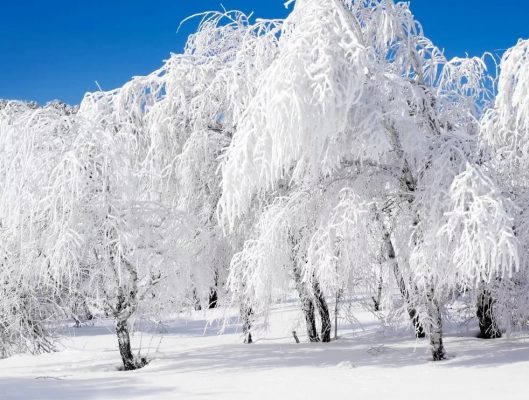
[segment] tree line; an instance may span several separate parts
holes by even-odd
[[[443,321],[448,306],[471,297],[482,338],[494,338],[527,324],[529,308],[527,278],[529,154],[529,41],[521,40],[504,54],[497,65],[492,56],[448,59],[425,35],[407,5],[389,0],[297,0],[286,20],[253,19],[237,11],[203,13],[197,32],[190,35],[183,54],[173,54],[157,72],[134,78],[116,90],[87,93],[78,107],[52,101],[44,106],[18,101],[0,101],[0,357],[22,351],[41,352],[55,349],[47,328],[52,322],[71,317],[77,322],[101,316],[113,317],[124,370],[138,369],[147,361],[132,354],[129,323],[137,314],[218,306],[239,308],[246,342],[252,343],[252,328],[258,318],[266,317],[274,303],[296,292],[310,341],[331,341],[331,308],[361,293],[376,312],[389,311],[404,317],[417,338],[428,337],[433,360],[444,360]]]

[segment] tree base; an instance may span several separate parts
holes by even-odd
[[[444,350],[445,349],[440,349],[436,351],[432,351],[432,357],[433,361],[441,361],[446,359],[446,354]]]
[[[482,283],[482,287],[477,297],[477,301],[476,314],[480,331],[477,337],[483,339],[492,339],[501,338],[502,335],[496,322],[493,312],[493,307],[495,302],[489,289],[486,288],[484,283]]]
[[[120,371],[131,371],[143,368],[145,366],[149,363],[149,360],[145,357],[141,357],[138,359],[134,359],[134,361],[123,365],[120,365],[117,369]]]
[[[244,340],[244,344],[252,344],[253,342],[251,333],[247,333]]]
[[[497,339],[502,337],[502,335],[500,331],[480,331],[476,336],[477,338],[482,339]]]

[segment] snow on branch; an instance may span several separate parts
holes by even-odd
[[[501,193],[497,185],[481,170],[475,166],[468,165],[466,170],[456,177],[450,188],[449,195],[450,203],[445,214],[446,219],[445,223],[438,232],[439,240],[439,250],[445,252],[449,262],[454,265],[454,273],[461,281],[477,285],[481,281],[490,282],[497,277],[509,277],[520,268],[520,247],[514,231],[514,216],[517,208],[510,200]]]
[[[339,159],[336,154],[340,136],[346,130],[349,109],[362,97],[367,76],[367,56],[358,33],[351,25],[348,14],[339,2],[333,0],[297,2],[292,13],[285,22],[279,44],[280,53],[260,79],[258,89],[237,125],[237,131],[228,150],[222,167],[223,181],[223,195],[220,205],[221,215],[232,229],[236,218],[241,216],[249,206],[252,196],[262,188],[272,189],[278,180],[288,175],[297,181],[316,179],[323,173],[329,172],[335,168]]]
[[[319,218],[320,224],[315,232],[311,237],[308,249],[307,265],[304,271],[305,280],[311,282],[315,277],[325,293],[333,293],[358,284],[358,278],[363,276],[368,280],[373,274],[375,263],[380,260],[380,245],[382,237],[381,225],[373,222],[377,218],[376,205],[363,199],[351,188],[344,188],[338,192],[332,209],[327,212],[320,212]]]
[[[498,91],[493,108],[487,111],[481,122],[482,138],[487,154],[493,161],[495,166],[505,177],[511,186],[526,188],[529,177],[529,83],[529,40],[520,40],[516,45],[505,52],[500,63],[500,72],[498,84]]]

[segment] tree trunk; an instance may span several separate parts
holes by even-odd
[[[483,281],[478,288],[477,305],[477,314],[480,331],[478,338],[489,339],[499,338],[502,336],[493,314],[493,308],[494,300],[489,289],[486,288]]]
[[[431,289],[427,296],[428,301],[427,306],[428,313],[431,326],[430,327],[430,343],[433,361],[439,361],[445,359],[446,355],[443,343],[442,330],[442,317],[439,306],[437,302],[433,296],[433,289]]]
[[[415,308],[409,307],[408,308],[408,314],[415,330],[415,336],[418,338],[425,338],[425,332],[423,327],[420,322],[419,315]]]
[[[208,305],[209,309],[212,309],[217,307],[218,299],[218,273],[219,272],[215,271],[214,282],[214,286],[210,290],[209,300]]]
[[[116,306],[113,310],[114,320],[115,320],[116,332],[120,354],[123,364],[124,371],[134,370],[141,367],[136,361],[132,353],[129,330],[128,321],[134,310],[132,306],[136,299],[136,291],[134,290],[130,291],[130,296],[128,299],[125,294],[126,291],[120,286],[118,289],[118,293]]]
[[[299,344],[300,342],[298,337],[296,331],[292,331],[293,336],[296,343]]]
[[[315,310],[313,302],[307,296],[303,296],[301,300],[302,304],[302,310],[304,314],[306,324],[307,332],[308,337],[310,342],[319,342],[320,340],[319,336],[317,332],[315,314]],[[300,299],[302,296],[300,293]]]
[[[338,322],[339,306],[341,298],[342,293],[341,289],[337,291],[335,298],[334,321],[335,319],[334,328],[334,340],[337,340],[338,336]]]
[[[244,343],[247,344],[252,344],[253,342],[251,332],[251,321],[253,313],[251,306],[242,304],[241,309],[241,316],[243,320],[243,325]]]
[[[193,289],[193,293],[194,307],[195,311],[201,311],[202,309],[199,297],[198,296],[196,289]]]
[[[425,332],[420,322],[419,316],[415,308],[411,304],[411,297],[407,287],[406,286],[404,278],[401,273],[397,260],[396,261],[395,251],[388,232],[384,236],[384,241],[386,246],[387,256],[388,260],[393,264],[393,269],[399,290],[403,298],[407,305],[407,311],[414,328],[415,336],[418,338],[425,338]]]
[[[118,318],[116,321],[116,332],[118,340],[119,349],[124,368],[125,371],[137,369],[137,367],[131,348],[129,331],[128,329],[127,320],[123,320]]]
[[[374,303],[374,311],[380,311],[381,309],[381,303],[383,284],[382,275],[382,271],[381,273],[378,281],[377,292],[377,297],[372,297],[372,299]]]
[[[326,302],[325,297],[320,288],[319,282],[315,280],[314,284],[315,302],[318,309],[321,321],[321,342],[331,342],[331,321],[328,306]]]
[[[209,300],[209,309],[212,309],[217,307],[218,299],[217,289],[215,288],[213,288],[210,293]]]
[[[118,340],[118,344],[121,357],[125,371],[134,370],[143,367],[146,363],[146,359],[138,360],[132,354],[129,330],[128,321],[135,311],[138,303],[138,296],[137,283],[138,279],[136,270],[128,261],[122,258],[123,265],[130,275],[129,280],[130,286],[124,287],[118,281],[118,288],[116,306],[112,309],[116,327],[116,333]]]
[[[316,327],[315,310],[313,302],[308,292],[302,282],[299,270],[296,265],[293,272],[295,282],[301,304],[301,308],[305,318],[307,333],[310,342],[319,342],[320,340],[319,336],[318,336]]]

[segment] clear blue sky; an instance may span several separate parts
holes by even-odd
[[[106,90],[121,85],[134,75],[144,75],[159,67],[171,52],[180,52],[190,31],[196,26],[189,22],[177,33],[178,24],[185,17],[201,11],[219,9],[221,2],[228,9],[240,9],[246,12],[255,11],[255,16],[267,18],[284,17],[287,12],[283,5],[285,0],[41,0],[0,0],[0,98],[35,100],[41,103],[57,98],[73,104],[78,103],[86,91],[96,90],[95,80]],[[515,43],[518,38],[529,38],[529,0],[411,0],[411,9],[421,23],[427,35],[450,56],[469,54],[478,56],[485,51],[501,52]]]

